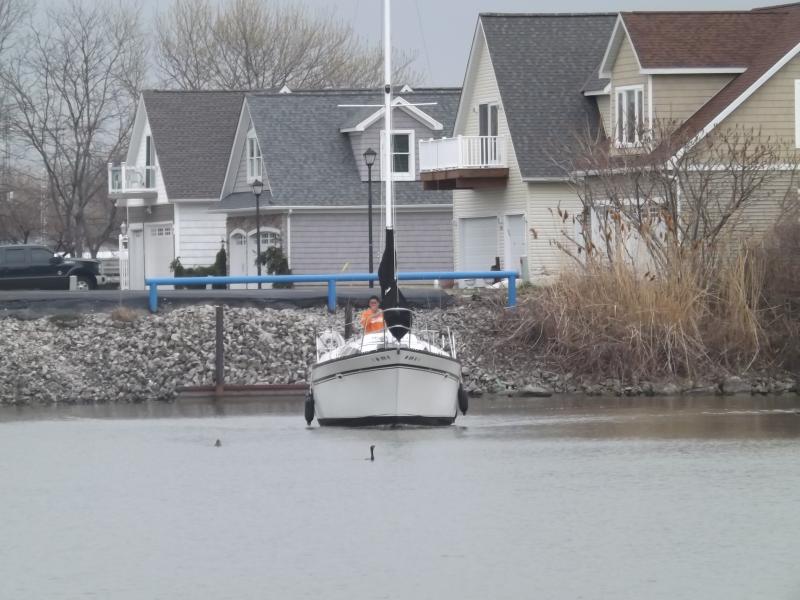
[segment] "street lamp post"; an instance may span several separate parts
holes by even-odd
[[[260,278],[261,274],[261,248],[260,225],[260,196],[263,191],[263,184],[260,179],[256,179],[251,183],[252,191],[256,200],[256,232],[257,260],[256,258],[257,266],[257,273]],[[258,289],[262,289],[261,280],[258,283]]]
[[[370,275],[373,271],[373,236],[372,227],[373,223],[372,212],[372,167],[374,164],[377,153],[370,147],[363,153],[364,160],[368,170],[368,218],[369,222],[368,227],[368,236],[369,254],[368,267]],[[369,284],[370,289],[374,287],[374,281],[370,279]]]

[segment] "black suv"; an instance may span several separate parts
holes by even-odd
[[[70,276],[76,276],[75,288],[79,290],[91,290],[96,288],[103,278],[100,274],[99,261],[92,260],[56,257],[47,247],[31,245],[0,246],[0,290],[19,289],[70,290]]]

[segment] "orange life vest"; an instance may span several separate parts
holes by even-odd
[[[382,310],[372,311],[371,309],[367,309],[361,313],[360,319],[361,325],[365,333],[372,333],[382,331],[384,328],[384,322]]]

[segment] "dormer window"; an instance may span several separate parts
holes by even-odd
[[[641,142],[644,129],[643,112],[643,86],[616,87],[616,121],[615,126],[617,146],[621,147],[637,145]]]
[[[415,166],[415,151],[414,130],[395,130],[392,135],[392,144],[391,149],[393,180],[407,180],[412,181],[416,179]],[[382,145],[385,137],[381,131],[381,141]]]
[[[247,140],[247,177],[249,183],[256,179],[262,179],[262,157],[260,147],[254,130],[252,130],[248,133]]]

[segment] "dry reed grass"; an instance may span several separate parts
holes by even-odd
[[[757,362],[770,359],[766,330],[767,314],[762,302],[765,256],[750,249],[744,249],[709,281],[707,271],[691,266],[696,262],[690,257],[677,269],[662,276],[642,275],[624,262],[596,264],[563,275],[551,285],[534,289],[522,295],[518,310],[503,317],[500,324],[506,335],[531,347],[544,359],[570,372],[634,381],[674,376],[706,378],[732,371],[744,372]]]

